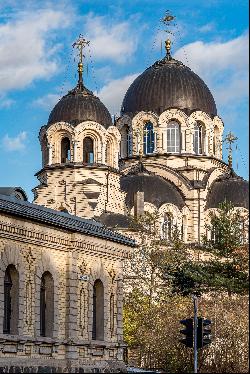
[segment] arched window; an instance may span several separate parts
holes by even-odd
[[[46,271],[42,276],[41,280],[40,295],[40,335],[46,337],[53,337],[54,319],[54,283],[53,278],[50,272]]]
[[[155,146],[154,132],[153,125],[151,122],[149,122],[145,124],[144,129],[144,136],[143,140],[144,144],[144,154],[151,154],[154,152]]]
[[[167,152],[175,153],[179,153],[180,151],[180,125],[176,122],[170,122],[167,126]]]
[[[132,133],[128,126],[126,128],[126,135],[127,145],[126,150],[127,150],[126,154],[127,152],[127,157],[133,156],[132,155]]]
[[[94,163],[94,148],[93,139],[89,137],[85,137],[83,141],[83,162],[86,163],[90,164]]]
[[[49,162],[49,146],[48,142],[47,137],[45,134],[42,141],[42,160],[43,166],[46,166]]]
[[[204,132],[202,124],[196,123],[194,127],[193,145],[193,149],[195,154],[199,155],[203,153],[204,152],[203,147],[204,149],[203,140],[204,136],[203,132]]]
[[[4,284],[4,313],[3,334],[18,334],[18,330],[19,308],[19,275],[14,265],[9,265],[5,271]]]
[[[166,240],[171,240],[173,227],[173,222],[172,217],[169,213],[165,213],[164,216],[162,226],[162,238]]]
[[[213,148],[213,152],[215,156],[218,156],[220,151],[220,143],[219,134],[219,130],[217,126],[214,127],[214,131]]]
[[[64,137],[61,142],[61,163],[66,163],[71,161],[70,143],[70,141],[68,137]]]
[[[182,239],[185,243],[187,239],[187,217],[184,215],[182,218],[181,234]]]
[[[96,280],[94,284],[93,291],[93,318],[92,339],[94,340],[104,340],[104,289],[103,284],[100,280]]]
[[[110,139],[108,139],[106,145],[105,161],[107,165],[112,166],[113,166],[112,157],[112,148]]]

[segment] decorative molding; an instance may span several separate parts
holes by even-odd
[[[14,238],[16,239],[20,239],[27,244],[31,243],[59,249],[68,251],[71,247],[72,248],[78,249],[90,252],[91,254],[96,253],[102,254],[107,257],[126,258],[129,256],[129,249],[117,250],[117,246],[119,243],[112,247],[105,247],[105,249],[101,246],[83,241],[75,240],[75,235],[79,235],[77,233],[73,233],[70,235],[72,239],[67,239],[57,236],[53,234],[45,234],[41,232],[27,229],[24,229],[22,226],[4,223],[0,221],[0,234],[10,239]],[[96,240],[100,240],[98,237]]]

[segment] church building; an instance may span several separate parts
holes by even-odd
[[[41,170],[36,173],[38,184],[34,189],[34,202],[29,204],[25,192],[20,188],[0,188],[0,367],[26,367],[26,372],[50,372],[66,368],[70,373],[79,370],[101,372],[105,369],[116,372],[124,370],[123,355],[124,344],[122,326],[123,279],[123,263],[137,244],[130,236],[130,218],[144,213],[157,211],[159,215],[160,236],[171,241],[172,230],[177,227],[185,243],[199,243],[206,230],[210,212],[226,199],[240,209],[243,219],[247,216],[249,208],[248,183],[233,171],[231,157],[228,164],[222,158],[222,143],[224,124],[217,112],[216,104],[211,92],[203,80],[188,67],[171,56],[171,42],[166,40],[166,57],[156,62],[137,77],[128,89],[122,103],[120,117],[113,122],[109,111],[96,95],[87,88],[83,81],[82,49],[87,41],[80,36],[77,45],[80,50],[80,61],[78,65],[78,81],[76,87],[63,96],[51,111],[47,123],[42,126],[39,134],[42,156]]]

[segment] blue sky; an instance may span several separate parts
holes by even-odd
[[[90,40],[90,48],[86,48],[86,62],[84,79],[88,88],[97,93],[113,115],[119,112],[123,96],[134,78],[157,59],[161,58],[161,41],[166,37],[161,30],[160,20],[168,8],[176,17],[177,28],[173,40],[172,54],[201,76],[209,87],[215,98],[219,116],[224,120],[226,134],[230,129],[238,138],[237,149],[234,153],[234,168],[238,174],[248,180],[248,23],[248,0],[192,0],[188,1],[180,0],[161,1],[155,0],[111,1],[107,0],[43,1],[32,1],[0,0],[0,150],[2,156],[0,166],[0,186],[23,186],[32,202],[31,189],[38,184],[34,174],[41,168],[41,155],[38,135],[40,127],[46,123],[50,112],[59,98],[75,85],[77,68],[72,44],[80,33]],[[223,156],[227,159],[226,149]]]

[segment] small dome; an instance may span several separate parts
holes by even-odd
[[[158,61],[148,68],[140,75],[136,78],[127,91],[124,98],[121,110],[121,115],[127,114],[132,116],[141,111],[151,111],[159,115],[164,111],[171,108],[175,108],[183,110],[187,115],[196,110],[201,110],[214,117],[217,113],[216,105],[213,97],[209,89],[202,79],[189,68],[173,58],[167,58],[167,56],[162,60]]]
[[[233,172],[229,174],[225,174],[221,177],[214,181],[208,194],[207,199],[206,209],[213,208],[218,208],[219,204],[224,202],[225,199],[230,202],[236,207],[243,207],[249,210],[249,182],[238,176]]]
[[[77,85],[73,90],[69,91],[67,95],[63,96],[60,100],[55,106],[51,112],[48,121],[48,125],[58,122],[63,121],[67,122],[75,126],[80,123],[87,120],[94,121],[102,125],[106,128],[112,125],[112,121],[111,116],[108,110],[98,97],[97,97],[90,91],[82,85]]]
[[[144,173],[128,174],[121,178],[121,188],[126,194],[125,202],[128,207],[132,208],[134,204],[134,193],[138,191],[144,192],[144,201],[150,203],[154,205],[158,208],[165,203],[170,203],[176,205],[180,209],[184,208],[185,203],[184,198],[176,187],[170,182],[166,180],[161,177],[154,175],[148,175]]]

